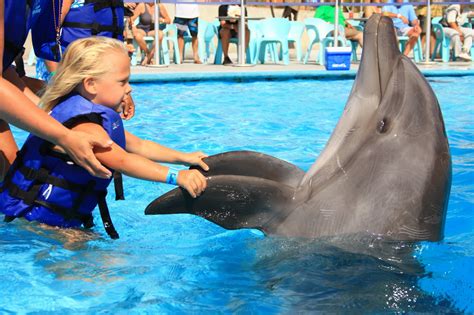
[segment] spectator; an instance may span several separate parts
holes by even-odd
[[[470,28],[463,27],[460,25],[464,24],[464,17],[461,13],[461,5],[451,5],[446,8],[443,17],[441,21],[445,33],[451,40],[452,44],[454,47],[454,54],[455,58],[464,61],[471,61],[470,52],[472,45],[473,30]]]
[[[155,3],[139,3],[136,7],[130,22],[132,26],[134,37],[138,44],[141,50],[145,52],[145,57],[142,61],[141,65],[146,65],[152,62],[154,51],[154,46],[152,43],[152,48],[148,49],[147,43],[145,41],[144,37],[148,36],[153,37],[155,36],[154,21],[154,13]],[[163,4],[159,4],[159,10],[160,14],[159,25],[160,30],[158,34],[160,43],[163,37],[163,31],[167,24],[172,23],[165,6]],[[137,18],[139,19],[137,25],[133,26]]]
[[[220,24],[218,31],[222,44],[222,49],[224,57],[223,65],[230,65],[233,63],[228,54],[229,50],[229,46],[231,38],[238,38],[239,28],[239,20],[241,7],[237,5],[228,6],[230,5],[221,5],[218,9]],[[249,39],[249,31],[246,25],[245,27],[245,47],[248,47]],[[245,11],[246,16],[248,11]]]
[[[382,12],[382,11],[381,7],[375,6],[365,6],[364,9],[364,16],[365,18],[369,18],[374,14],[381,14]],[[380,0],[367,0],[368,3],[380,3]]]
[[[393,19],[393,22],[398,36],[408,36],[409,38],[405,47],[403,54],[407,56],[413,48],[417,42],[420,36],[421,32],[421,28],[418,20],[413,6],[409,4],[403,4],[404,0],[394,0],[396,1],[393,5],[382,7],[383,15],[387,16]],[[393,0],[389,0],[388,3],[393,3]]]
[[[192,39],[193,59],[195,64],[201,64],[198,52],[198,42],[197,38],[198,32],[199,8],[197,4],[192,3],[189,4],[181,3],[175,5],[175,18],[173,23],[177,25],[178,31],[178,43],[180,54],[184,62],[184,35],[189,34],[191,35]]]
[[[427,21],[427,6],[418,6],[416,12],[417,15],[420,22],[420,26],[422,30],[421,37],[422,45],[426,46],[425,45],[426,41]],[[443,11],[442,6],[438,5],[431,5],[431,18],[442,16]],[[434,33],[432,29],[431,28],[430,49],[430,55],[433,53],[436,41],[435,33]],[[441,0],[436,0],[439,1]]]
[[[344,18],[343,13],[341,8],[339,8],[339,25],[344,26],[345,39],[346,38],[352,41],[357,41],[362,48],[363,45],[363,33],[355,29],[351,24],[347,23],[346,19]],[[324,5],[319,7],[318,7],[315,13],[314,17],[319,18],[331,24],[335,24],[335,6],[328,6]]]

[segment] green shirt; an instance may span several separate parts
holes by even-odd
[[[328,6],[324,5],[317,8],[317,9],[314,16],[315,18],[319,18],[323,20],[332,24],[335,24],[335,7],[333,6]],[[344,26],[345,24],[345,20],[341,7],[339,7],[339,24]]]

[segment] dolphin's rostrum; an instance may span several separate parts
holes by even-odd
[[[206,161],[212,170],[203,173],[208,179],[208,187],[200,198],[193,199],[183,189],[177,188],[156,199],[146,209],[145,214],[192,213],[203,217],[228,229],[257,228],[268,234],[314,238],[319,237],[365,233],[397,240],[439,240],[443,238],[444,224],[451,183],[451,158],[441,110],[432,89],[414,64],[399,52],[391,18],[375,15],[367,22],[364,33],[364,45],[361,62],[350,96],[343,113],[325,148],[307,173],[288,163],[264,154],[246,151],[229,152],[209,157]]]

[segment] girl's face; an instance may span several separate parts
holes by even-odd
[[[121,112],[122,103],[126,95],[130,94],[131,90],[132,90],[129,83],[130,69],[130,58],[125,54],[118,51],[113,51],[106,56],[104,62],[109,63],[110,71],[106,73],[106,74],[95,80],[96,87],[95,85],[96,92],[93,101],[95,103],[115,109],[117,112]]]

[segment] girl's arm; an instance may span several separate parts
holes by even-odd
[[[66,128],[35,105],[13,85],[4,79],[0,77],[0,118],[20,128],[33,133],[44,139],[63,147],[71,158],[78,164],[83,167],[91,174],[95,176],[106,178],[111,176],[110,171],[101,165],[94,155],[92,149],[94,147],[108,148],[111,144],[109,137],[97,136],[94,137],[87,134],[72,131]]]
[[[109,149],[104,149],[98,148],[94,150],[96,156],[99,161],[110,168],[132,177],[158,182],[166,182],[169,168],[156,163],[143,156],[134,153],[130,153],[124,150],[114,142]],[[206,180],[202,174],[196,170],[182,170],[178,172],[177,180],[177,184],[187,190],[190,194],[194,198],[200,195],[207,185]],[[102,127],[94,123],[81,123],[71,129],[84,132],[94,136],[100,136],[102,137],[107,135]]]
[[[126,151],[139,155],[153,161],[166,163],[190,165],[198,165],[207,172],[209,169],[208,165],[202,161],[203,158],[208,156],[201,152],[186,153],[174,150],[151,141],[141,139],[130,133],[125,130],[126,140]]]

